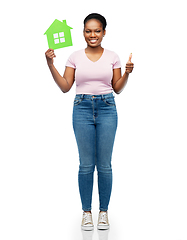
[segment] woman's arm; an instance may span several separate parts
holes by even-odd
[[[63,77],[61,76],[55,67],[53,63],[54,63],[54,59],[52,58],[56,57],[56,56],[53,49],[48,49],[45,54],[46,56],[47,63],[53,77],[55,81],[59,87],[62,91],[64,93],[68,92],[71,88],[74,82],[75,70],[75,69],[70,67],[66,67]]]
[[[122,76],[121,72],[121,68],[113,69],[113,73],[112,86],[114,90],[114,92],[118,94],[121,93],[125,86],[128,80],[129,74],[130,73],[133,71],[134,65],[131,61],[132,55],[132,53],[129,57],[129,59],[126,65],[126,70],[123,76]]]

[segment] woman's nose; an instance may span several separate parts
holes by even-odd
[[[91,37],[95,37],[95,32],[93,32],[95,31],[91,32]]]

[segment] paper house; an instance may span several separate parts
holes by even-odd
[[[66,20],[63,20],[62,22],[56,19],[50,26],[44,34],[45,35],[46,33],[49,48],[56,49],[62,48],[70,46],[74,45],[72,44],[71,31],[69,30],[74,29],[67,25]]]

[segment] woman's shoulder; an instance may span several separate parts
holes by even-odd
[[[83,58],[83,54],[84,52],[82,48],[81,50],[77,50],[73,52],[69,55],[69,60],[74,61],[72,62],[76,62]]]
[[[118,55],[115,51],[111,50],[105,48],[105,51],[106,53],[111,55],[114,56]]]
[[[79,49],[81,50],[77,50],[71,53],[71,56],[78,56],[82,54],[83,54],[84,50],[85,49]]]
[[[106,54],[112,56],[118,56],[118,54],[114,51],[108,49],[104,49]]]

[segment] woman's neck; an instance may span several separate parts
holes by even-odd
[[[104,50],[101,46],[100,44],[99,46],[95,47],[86,46],[88,47],[85,49],[86,53],[92,53],[93,54],[102,53]]]

